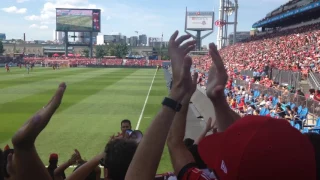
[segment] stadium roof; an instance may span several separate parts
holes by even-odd
[[[279,15],[277,15],[268,19],[258,22],[254,24],[253,24],[252,28],[257,28],[267,26],[272,23],[282,20],[287,19],[285,18],[293,17],[297,15],[300,15],[305,12],[318,9],[320,8],[320,2],[316,2],[307,5],[300,8],[288,11]]]

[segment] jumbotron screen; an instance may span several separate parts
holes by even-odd
[[[101,16],[101,10],[99,9],[69,9],[57,8],[56,11],[56,31],[64,31],[85,32],[100,32],[101,30],[101,22],[100,24]]]

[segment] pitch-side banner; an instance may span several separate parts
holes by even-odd
[[[186,29],[189,30],[213,30],[214,20],[214,12],[210,11],[205,11],[207,12],[187,12],[186,17]]]

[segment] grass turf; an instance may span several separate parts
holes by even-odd
[[[82,156],[86,159],[90,159],[103,150],[110,136],[116,133],[120,130],[120,121],[123,119],[131,119],[133,128],[137,127],[136,126],[156,69],[132,69],[110,68],[106,69],[92,68],[75,68],[56,70],[55,71],[50,68],[35,68],[33,72],[27,74],[25,69],[12,68],[10,73],[0,72],[0,147],[4,147],[7,144],[11,145],[11,138],[14,133],[25,121],[46,104],[58,86],[59,82],[66,82],[67,88],[62,104],[44,131],[41,133],[36,142],[36,146],[40,157],[46,165],[48,162],[49,153],[58,153],[60,163],[65,162],[71,155],[75,148],[79,150]],[[163,98],[167,93],[166,83],[163,71],[158,71],[146,105],[139,129],[144,132],[160,108],[160,104]],[[172,170],[169,155],[167,149],[165,149],[158,171],[160,173]]]

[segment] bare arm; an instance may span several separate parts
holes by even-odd
[[[62,176],[64,172],[68,167],[72,165],[73,164],[69,161],[68,161],[64,163],[54,170],[54,176],[55,180],[57,178],[63,177]]]
[[[176,111],[169,107],[163,106],[160,111],[151,124],[147,130],[144,137],[140,143],[132,160],[126,175],[126,180],[147,180],[154,179],[167,137],[169,130],[174,118]],[[171,37],[169,43],[169,54],[171,59],[173,76],[173,85],[170,97],[173,100],[180,103],[186,92],[188,88],[187,83],[191,81],[191,75],[190,70],[192,63],[192,59],[186,56],[194,47],[195,41],[191,41],[184,43],[186,44],[181,45],[182,42],[192,37],[188,35],[182,36],[176,40],[178,34],[177,30]]]
[[[67,180],[85,180],[88,175],[99,165],[100,160],[104,157],[105,153],[101,153],[84,164],[80,167],[68,177],[67,176]]]
[[[176,112],[172,109],[168,107],[163,106],[160,111],[151,124],[147,130],[142,140],[139,145],[135,154],[132,160],[129,168],[126,175],[126,180],[137,180],[135,179],[145,180],[154,179],[160,160],[163,150],[167,135],[173,120],[174,116]]]
[[[216,125],[212,123],[212,119],[211,117],[207,120],[206,125],[206,126],[201,133],[194,143],[194,144],[198,145],[201,140],[206,136],[209,131],[214,130],[213,133],[216,133],[217,129],[218,128],[214,128],[214,125]]]
[[[79,160],[82,160],[79,152],[76,148],[74,152],[69,160],[61,165],[57,168],[55,169],[54,174],[54,178],[55,180],[58,179],[63,179],[63,175],[65,170],[70,166],[74,164]]]
[[[215,117],[217,124],[218,131],[221,132],[225,131],[229,126],[233,124],[234,121],[241,118],[241,117],[230,108],[226,100],[226,98],[224,92],[224,88],[225,88],[228,77],[227,73],[222,60],[216,47],[214,44],[210,44],[210,51],[209,51],[212,58],[212,64],[209,73],[207,92],[207,96],[211,101],[213,105],[215,113]]]
[[[176,113],[168,136],[167,143],[171,159],[175,174],[177,176],[182,168],[187,164],[195,162],[195,161],[192,155],[185,145],[184,146],[183,140],[185,135],[186,123],[187,115],[188,111],[189,103],[191,96],[188,96],[183,98],[182,104],[182,108],[180,112]]]
[[[61,83],[58,88],[55,94],[46,106],[41,109],[20,128],[12,138],[12,143],[14,147],[14,153],[11,157],[13,162],[10,169],[14,169],[14,179],[21,179],[44,180],[50,180],[52,179],[48,171],[40,159],[38,155],[34,144],[37,137],[40,133],[46,126],[49,122],[51,118],[60,105],[62,100],[63,95],[67,86],[63,83]]]

